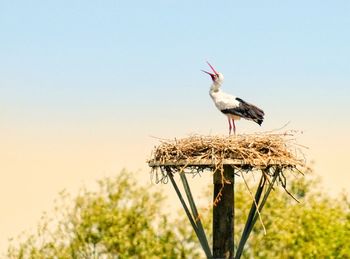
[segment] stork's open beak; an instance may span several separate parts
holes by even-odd
[[[208,61],[207,63],[210,67],[214,73],[211,73],[204,70],[201,70],[201,71],[210,75],[213,81],[215,81],[215,80],[217,77],[218,73],[216,71]]]

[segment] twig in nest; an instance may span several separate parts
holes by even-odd
[[[300,203],[300,201],[295,198],[287,189],[286,187],[287,183],[286,178],[284,175],[283,171],[281,171],[279,175],[279,179],[283,188],[289,196],[293,198],[296,202]],[[281,176],[282,178],[284,180],[281,180]]]

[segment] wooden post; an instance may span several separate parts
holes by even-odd
[[[215,172],[213,177],[214,185],[214,199],[216,198],[222,188],[221,194],[222,192],[221,200],[213,208],[213,258],[234,258],[234,169],[229,165],[224,165],[224,176],[226,180],[230,181],[230,183],[226,183],[222,187],[222,177],[220,172]]]

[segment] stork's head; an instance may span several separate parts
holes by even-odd
[[[216,71],[211,65],[208,61],[207,63],[213,72],[213,73],[202,70],[205,73],[209,74],[211,76],[213,83],[217,84],[221,84],[223,82],[224,78],[224,77],[221,73]]]

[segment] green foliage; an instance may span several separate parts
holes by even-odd
[[[166,206],[163,201],[164,197],[158,192],[152,192],[146,187],[141,187],[136,184],[131,174],[124,171],[114,179],[105,179],[99,182],[99,190],[95,192],[84,190],[74,199],[65,193],[61,194],[60,204],[58,204],[54,219],[43,218],[36,234],[28,236],[19,244],[13,243],[8,250],[8,258],[136,258],[203,258],[205,254],[200,252],[199,243],[183,211],[175,220],[170,220],[168,215],[161,212]],[[272,191],[262,213],[262,219],[267,231],[265,236],[260,221],[256,223],[243,254],[243,258],[350,258],[350,204],[346,197],[338,198],[332,198],[321,192],[320,184],[312,176],[293,180],[293,177],[288,177],[289,189],[301,203],[296,203],[279,185]],[[236,183],[235,190],[235,245],[237,245],[245,223],[252,200],[251,196],[243,183]],[[201,218],[211,241],[211,211],[207,207],[201,211]],[[250,187],[257,183],[250,181]],[[209,204],[208,192],[206,198]]]
[[[245,247],[242,258],[350,258],[350,204],[345,195],[341,198],[332,198],[321,192],[321,188],[319,182],[311,172],[306,172],[306,177],[301,177],[295,178],[292,176],[288,177],[288,187],[290,192],[302,202],[298,203],[284,191],[281,186],[275,186],[274,191],[272,191],[261,214],[262,220],[267,232],[265,236],[260,220],[256,223]],[[234,239],[236,251],[253,199],[248,190],[245,184],[240,182],[235,184],[235,235]],[[204,211],[201,217],[210,241],[212,238],[212,210],[201,210]],[[254,195],[255,192],[254,186],[259,181],[250,179],[249,185]],[[210,196],[211,191],[205,195]]]
[[[319,185],[311,180],[301,179],[292,183],[291,189],[302,203],[297,203],[281,189],[272,193],[262,213],[263,222],[267,230],[267,235],[264,235],[258,222],[253,232],[249,242],[249,247],[246,254],[258,258],[350,258],[350,209],[349,202],[345,199],[330,198],[324,193],[311,191],[320,189]]]
[[[148,188],[138,186],[133,179],[131,174],[124,171],[114,179],[105,179],[99,182],[99,191],[91,192],[84,190],[73,200],[65,193],[61,193],[61,203],[57,207],[55,220],[43,218],[36,234],[28,237],[19,245],[11,245],[8,250],[8,258],[122,258],[128,258],[132,257],[143,258],[185,258],[185,254],[194,257],[198,256],[197,243],[193,242],[194,236],[185,223],[179,220],[169,223],[167,215],[161,212],[161,205],[164,199],[159,192],[150,192]]]
[[[349,203],[345,197],[342,199],[332,198],[321,192],[319,183],[313,178],[310,179],[302,177],[298,179],[291,179],[294,177],[289,177],[290,191],[302,202],[298,203],[293,199],[278,185],[271,194],[262,212],[262,220],[266,228],[267,233],[265,236],[260,221],[257,222],[249,239],[244,254],[243,258],[350,258],[350,208]],[[235,201],[236,210],[235,225],[235,244],[237,245],[245,223],[252,200],[251,196],[248,193],[244,184],[239,184],[236,186]]]

